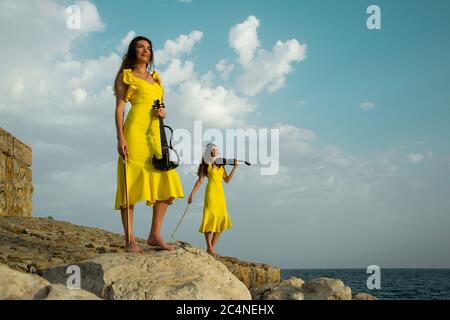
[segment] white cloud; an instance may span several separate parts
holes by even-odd
[[[263,49],[259,50],[257,57],[248,67],[243,75],[239,76],[237,80],[240,87],[242,87],[245,94],[253,96],[266,89],[269,94],[279,89],[284,86],[286,75],[292,73],[293,69],[291,65],[292,62],[301,61],[305,59],[306,45],[301,45],[297,40],[293,39],[286,42],[277,41],[271,52],[269,52]]]
[[[136,35],[136,33],[132,30],[127,33],[127,34],[120,42],[120,44],[116,47],[118,51],[121,55],[125,54],[129,44],[131,41]]]
[[[229,64],[227,60],[225,59],[221,59],[216,65],[215,67],[216,69],[219,73],[222,79],[226,80],[234,69],[234,64]]]
[[[413,163],[417,163],[421,162],[424,158],[425,157],[421,154],[412,153],[408,155],[408,157],[409,161]]]
[[[0,33],[3,39],[8,39],[8,46],[3,46],[0,55],[9,58],[13,57],[22,62],[14,67],[14,72],[18,73],[25,72],[30,64],[34,64],[38,61],[47,61],[58,57],[62,57],[68,54],[73,41],[83,35],[90,32],[103,30],[104,25],[94,4],[87,1],[81,1],[74,3],[81,8],[81,29],[77,29],[71,30],[66,27],[66,20],[69,16],[66,12],[66,7],[62,4],[57,2],[46,0],[37,2],[6,0],[0,1]],[[0,72],[4,74],[5,70],[9,70],[9,64],[0,64]],[[10,36],[13,29],[15,36]],[[45,39],[41,36],[45,34]]]
[[[175,40],[167,40],[164,45],[164,49],[156,50],[155,53],[155,65],[163,65],[169,62],[173,58],[178,58],[185,54],[189,54],[197,43],[199,43],[203,36],[203,32],[195,30],[188,35],[183,34],[178,36]]]
[[[238,24],[230,29],[229,36],[229,44],[237,52],[239,61],[243,68],[243,73],[237,76],[237,85],[241,88],[243,93],[249,96],[254,96],[264,90],[269,93],[273,93],[284,86],[287,75],[293,72],[292,63],[301,61],[306,59],[306,44],[300,44],[296,39],[292,39],[285,42],[278,40],[270,52],[260,47],[260,43],[258,38],[257,29],[259,26],[259,21],[255,16],[250,16],[243,22]]]
[[[273,127],[280,130],[280,139],[284,143],[279,147],[281,148],[280,153],[286,153],[298,155],[302,155],[307,154],[311,151],[311,147],[310,142],[316,139],[316,135],[313,131],[301,128],[296,127],[291,125],[276,123]]]
[[[113,52],[108,56],[102,56],[96,59],[91,59],[81,63],[76,63],[77,68],[71,72],[74,75],[69,78],[69,87],[74,88],[81,86],[89,87],[96,90],[99,90],[99,84],[104,85],[105,81],[109,81],[112,83],[116,72],[120,66],[121,60],[119,55]],[[64,66],[60,66],[61,69],[69,69],[74,62],[70,60],[61,62]],[[68,64],[69,67],[65,67],[64,64]]]
[[[22,78],[19,78],[18,80],[13,83],[11,93],[14,97],[20,97],[24,92],[24,84]]]
[[[254,16],[249,16],[245,21],[236,25],[230,29],[229,34],[229,39],[228,39],[230,47],[236,50],[237,54],[238,54],[240,63],[244,66],[247,66],[252,62],[255,51],[260,45],[257,33],[257,28],[259,27],[260,21]]]
[[[364,110],[367,110],[372,109],[376,106],[375,105],[373,102],[367,101],[365,102],[361,102],[360,104],[360,108]]]
[[[189,81],[193,75],[194,67],[194,63],[191,61],[185,61],[183,65],[183,63],[180,59],[174,58],[170,60],[170,64],[167,67],[161,74],[161,80],[163,84],[164,88],[171,86],[177,85],[185,81]]]
[[[185,119],[200,119],[209,125],[219,128],[223,128],[243,125],[245,116],[255,109],[255,105],[247,99],[237,96],[233,91],[222,86],[210,87],[195,79],[184,82],[179,86],[179,93],[176,98],[177,102],[176,105],[180,106]]]
[[[81,103],[86,100],[87,94],[87,93],[84,89],[80,88],[76,88],[78,89],[73,90],[73,97],[76,103]]]
[[[181,117],[176,114],[171,114],[172,121],[185,127],[192,125],[192,121],[201,119],[205,125],[219,128],[223,128],[245,124],[245,117],[255,110],[255,105],[246,98],[241,97],[232,90],[220,85],[214,85],[214,72],[210,70],[201,75],[195,72],[195,66],[193,62],[188,60],[184,61],[178,58],[172,57],[190,51],[196,42],[195,39],[200,40],[204,33],[197,31],[192,31],[189,37],[183,35],[179,36],[174,40],[167,40],[164,50],[169,54],[165,57],[170,61],[166,68],[160,72],[165,91],[165,100],[169,107],[166,111],[176,110],[180,110]],[[228,74],[232,69],[223,58],[215,68]],[[192,39],[187,42],[187,38]]]
[[[306,104],[306,100],[304,99],[297,101],[296,104],[301,107],[305,105]]]
[[[423,161],[428,158],[429,159],[433,157],[433,152],[429,150],[424,154],[418,153],[411,153],[407,155],[407,159],[412,163],[419,163]]]
[[[80,7],[81,13],[81,32],[88,32],[101,31],[105,30],[106,26],[104,22],[101,19],[97,9],[95,5],[89,1],[77,1],[76,4]]]

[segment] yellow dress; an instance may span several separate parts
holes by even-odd
[[[150,111],[154,100],[158,99],[163,103],[164,91],[159,74],[155,70],[153,74],[156,83],[151,84],[147,81],[134,75],[131,69],[123,69],[123,80],[128,86],[125,100],[133,105],[128,113],[124,125],[124,135],[128,145],[127,179],[129,206],[141,201],[146,201],[146,206],[152,206],[158,200],[168,200],[171,205],[175,198],[185,198],[177,170],[161,171],[157,170],[153,167],[152,159],[155,154],[158,159],[162,158],[160,138],[159,118]],[[121,207],[126,208],[124,161],[118,154],[117,169],[117,189],[114,209],[119,211]]]
[[[204,199],[203,218],[202,222],[199,228],[199,232],[205,233],[206,232],[221,232],[232,227],[232,224],[227,209],[223,185],[222,181],[225,174],[224,165],[219,168],[208,164],[207,175],[208,179],[208,183],[206,187]]]

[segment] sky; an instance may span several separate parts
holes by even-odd
[[[77,224],[102,228],[119,233],[123,232],[118,211],[113,210],[116,190],[117,147],[114,117],[115,101],[111,86],[129,42],[134,36],[143,35],[151,39],[155,53],[155,66],[164,84],[167,115],[165,122],[175,128],[185,128],[192,132],[194,121],[202,120],[204,128],[230,129],[235,128],[279,129],[279,171],[274,175],[261,175],[258,162],[249,168],[240,164],[231,183],[224,185],[228,210],[234,227],[224,232],[216,249],[219,254],[286,268],[365,268],[371,264],[386,268],[450,268],[450,198],[450,125],[450,36],[450,1],[349,1],[252,1],[161,0],[145,1],[19,1],[3,0],[0,4],[0,31],[2,42],[0,73],[0,125],[33,149],[33,216],[50,216]],[[195,182],[196,164],[183,164],[178,169],[186,198],[177,200],[169,207],[162,229],[163,235],[168,241],[186,207],[186,200]],[[202,217],[204,183],[175,238],[205,248],[203,235],[197,231]],[[147,238],[153,210],[142,202],[135,208],[135,230],[138,237]],[[369,29],[367,8],[374,3],[380,8],[381,29]],[[72,4],[80,7],[81,29],[67,28],[68,9]]]

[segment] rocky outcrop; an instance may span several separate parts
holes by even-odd
[[[32,216],[32,195],[33,191],[32,180],[32,173],[30,168],[32,164],[32,152],[31,148],[2,128],[0,126],[0,216]]]
[[[317,278],[305,283],[301,278],[292,277],[277,283],[267,284],[263,286],[252,288],[250,291],[254,300],[378,300],[374,296],[364,293],[357,294],[352,297],[351,288],[347,287],[340,279],[335,279],[324,277]]]
[[[13,217],[0,217],[0,263],[4,263],[17,270],[34,273],[41,274],[43,269],[63,264],[69,264],[92,258],[102,253],[123,251],[123,236],[100,229],[78,226],[68,222],[56,221],[51,218]],[[144,245],[145,241],[138,239],[139,244]]]
[[[67,222],[57,221],[47,218],[0,217],[0,257],[13,268],[28,272],[35,272],[42,275],[53,283],[61,285],[51,287],[47,294],[51,299],[56,298],[67,282],[67,266],[76,265],[80,266],[81,288],[107,299],[251,299],[251,295],[245,285],[228,270],[226,266],[204,251],[181,241],[174,242],[175,249],[170,252],[146,245],[143,240],[138,239],[138,243],[146,250],[143,255],[129,254],[123,251],[123,236],[95,228],[81,227]],[[16,297],[28,298],[37,294],[34,290],[30,295],[18,290]],[[41,279],[38,287],[48,287],[48,280]],[[34,280],[40,279],[36,274]],[[0,286],[0,292],[5,288]],[[42,298],[42,294],[36,296]]]
[[[81,288],[105,299],[254,299],[262,300],[287,299],[303,300],[314,299],[350,299],[361,300],[375,298],[366,294],[359,294],[352,297],[350,288],[346,287],[339,279],[319,278],[305,284],[301,279],[296,278],[280,281],[280,269],[263,264],[246,262],[230,257],[213,257],[204,251],[181,241],[174,242],[175,249],[169,252],[148,246],[143,239],[137,239],[138,244],[145,249],[145,255],[126,254],[123,249],[123,235],[109,232],[102,229],[78,226],[68,222],[56,221],[51,218],[39,218],[6,216],[0,216],[0,264],[6,264],[11,268],[26,273],[36,273],[33,278],[36,286],[24,286],[22,291],[10,291],[9,298],[73,299],[83,298],[81,291],[66,290],[67,272],[68,265],[79,265],[81,274]],[[9,292],[4,288],[14,288],[13,282],[0,282],[0,292]],[[47,288],[44,291],[26,288]],[[37,277],[44,275],[48,280]]]
[[[267,284],[259,287],[255,287],[250,290],[253,300],[304,300],[304,295],[302,290],[303,280],[299,278],[291,277],[292,278],[275,283]]]
[[[352,300],[379,300],[376,297],[366,293],[359,293],[355,295],[353,295]]]
[[[91,259],[101,254],[123,252],[123,235],[109,232],[98,228],[83,227],[62,221],[56,221],[50,218],[14,217],[0,217],[0,262],[7,264],[12,268],[26,272],[36,273],[41,275],[43,270],[55,266],[76,263],[80,261]],[[263,264],[246,262],[230,257],[216,258],[223,263],[231,272],[248,286],[260,285],[265,283],[279,280],[280,269]],[[138,238],[137,243],[143,248],[147,247],[145,241]]]
[[[265,284],[279,282],[280,280],[280,268],[270,266],[270,265],[259,263],[247,262],[239,260],[233,257],[221,256],[216,258],[218,260],[227,266],[230,271],[249,288],[257,287]]]
[[[320,277],[312,280],[301,287],[303,291],[305,296],[305,300],[351,300],[352,296],[350,287],[345,286],[341,280],[324,277]]]
[[[35,300],[39,299],[52,300],[95,300],[99,299],[97,296],[89,292],[79,289],[70,289],[65,286],[58,284],[52,284],[39,276],[25,273],[14,270],[3,264],[0,264],[0,300],[16,300],[20,299],[25,300]]]
[[[248,288],[228,270],[226,266],[215,259],[204,251],[194,247],[184,242],[177,241],[173,251],[159,250],[152,248],[146,248],[144,254],[113,253],[99,255],[93,259],[76,263],[80,267],[81,281],[81,288],[94,293],[104,299],[162,300],[171,299],[183,300],[187,299],[202,300],[212,299],[252,300]],[[66,273],[68,265],[48,268],[43,271],[43,277],[53,283],[66,283],[68,277]]]

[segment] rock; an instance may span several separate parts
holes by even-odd
[[[100,247],[96,249],[99,254],[102,254],[107,252],[105,248],[104,247]]]
[[[33,300],[40,299],[51,300],[62,299],[66,300],[70,299],[96,300],[100,299],[92,293],[79,289],[70,289],[62,285],[53,285],[44,279],[36,275],[24,273],[14,270],[3,264],[0,264],[0,300]]]
[[[359,293],[355,295],[353,295],[352,300],[379,300],[376,297],[366,293]]]
[[[270,265],[259,263],[247,262],[239,260],[233,257],[220,256],[215,258],[224,264],[225,264],[230,271],[250,289],[251,288],[261,286],[265,284],[279,282],[281,277],[280,274],[280,268],[270,266]]]
[[[351,289],[345,285],[341,280],[324,277],[320,277],[312,280],[302,286],[302,290],[304,294],[304,300],[351,300],[352,298]]]
[[[1,241],[0,252],[0,261],[4,262],[14,269],[19,269],[25,272],[30,271],[29,265],[33,265],[33,271],[42,274],[42,270],[49,267],[64,264],[68,264],[92,258],[100,254],[117,250],[123,242],[123,235],[113,233],[96,228],[78,226],[68,222],[62,221],[57,221],[47,218],[19,217],[4,217],[0,216],[0,237]],[[138,240],[139,245],[145,245],[145,240]],[[95,238],[95,242],[90,240]]]
[[[302,291],[302,286],[304,282],[301,278],[292,277],[288,279],[280,282],[268,284],[250,289],[253,300],[304,300],[304,295]]]
[[[292,277],[277,283],[269,284],[251,289],[250,291],[253,299],[256,300],[352,300],[351,289],[345,286],[342,280],[323,277],[314,279],[307,283],[305,283],[301,278]]]
[[[0,268],[0,300],[27,299],[27,300],[34,299],[43,299],[47,296],[47,291],[46,287],[49,285],[48,281],[37,276],[23,273],[12,269],[1,263]]]
[[[296,277],[291,277],[288,279],[283,281],[287,284],[294,287],[302,288],[303,284],[305,283],[304,280],[301,279]]]
[[[49,300],[102,300],[94,294],[84,290],[80,289],[70,289],[60,284],[52,284],[49,288],[48,296],[44,299]]]
[[[107,253],[88,260],[77,263],[80,268],[81,278],[81,288],[91,292],[104,299],[136,299],[140,300],[193,299],[229,299],[250,300],[251,296],[247,287],[230,272],[227,267],[205,252],[184,242],[176,241],[172,251],[158,250],[153,247],[146,248],[144,254],[115,253]],[[43,269],[43,277],[53,283],[66,283],[68,275],[66,273],[67,265]]]

